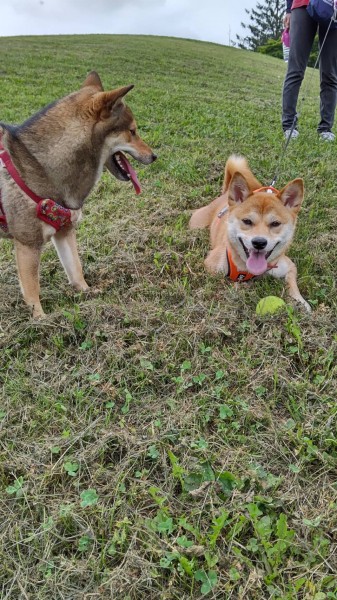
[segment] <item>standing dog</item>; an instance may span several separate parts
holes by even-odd
[[[135,120],[130,109],[123,102],[123,97],[132,89],[132,85],[105,92],[97,72],[90,72],[81,89],[47,106],[18,127],[0,123],[0,235],[14,239],[19,279],[23,296],[35,319],[44,316],[39,297],[39,268],[41,251],[45,242],[52,239],[70,283],[78,290],[86,291],[89,287],[84,279],[77,249],[74,225],[81,217],[81,207],[100,176],[105,166],[118,180],[132,182],[137,193],[141,192],[136,173],[126,158],[124,151],[143,164],[151,164],[156,158],[149,146],[139,137]]]
[[[206,268],[212,273],[223,272],[233,281],[248,281],[267,272],[277,278],[285,278],[290,296],[301,303],[310,311],[310,307],[300,293],[297,284],[297,272],[295,264],[285,255],[291,243],[295,232],[297,216],[302,204],[304,192],[303,179],[296,179],[287,184],[280,192],[270,187],[261,189],[261,185],[251,172],[246,161],[243,157],[233,155],[227,160],[222,195],[206,206],[195,211],[190,220],[191,229],[210,227],[211,249],[205,261]]]

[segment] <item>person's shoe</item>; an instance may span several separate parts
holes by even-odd
[[[290,139],[288,138],[295,139],[299,136],[299,133],[297,129],[292,129],[294,130],[289,129],[284,131],[284,136],[286,140]]]
[[[324,131],[319,133],[319,137],[321,140],[331,142],[335,140],[335,135],[330,131]]]

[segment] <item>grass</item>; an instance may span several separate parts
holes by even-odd
[[[336,520],[337,485],[336,382],[336,151],[334,145],[319,143],[315,129],[319,113],[317,73],[304,88],[299,139],[290,146],[280,168],[279,187],[298,175],[305,179],[306,197],[291,254],[298,266],[300,291],[314,306],[311,317],[296,309],[269,319],[255,316],[256,302],[265,295],[284,295],[283,283],[270,279],[237,290],[221,278],[206,275],[202,262],[208,248],[208,233],[187,231],[190,212],[219,194],[224,163],[231,152],[244,154],[262,183],[271,182],[281,154],[280,97],[285,67],[280,60],[202,42],[153,37],[101,36],[0,38],[1,76],[0,119],[19,123],[43,105],[79,87],[88,70],[97,69],[106,87],[136,83],[128,99],[143,135],[160,157],[153,166],[138,170],[144,191],[139,200],[130,188],[104,174],[85,206],[85,217],[79,231],[79,244],[87,281],[100,292],[92,297],[72,293],[52,248],[46,247],[42,269],[42,302],[49,316],[40,324],[30,321],[19,291],[11,243],[1,244],[0,339],[0,587],[2,600],[171,599],[187,598],[314,600],[337,599]]]

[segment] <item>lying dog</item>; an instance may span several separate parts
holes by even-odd
[[[35,319],[44,316],[39,297],[39,268],[41,251],[45,242],[52,239],[69,281],[77,290],[86,291],[89,287],[84,279],[77,249],[74,225],[81,217],[81,207],[100,176],[105,166],[118,180],[132,182],[137,193],[141,192],[136,173],[126,158],[124,151],[143,164],[152,163],[156,158],[149,146],[139,137],[135,120],[130,109],[123,102],[123,97],[132,89],[132,85],[105,92],[97,73],[91,71],[81,89],[47,106],[18,127],[0,123],[0,235],[14,239],[20,286],[25,300]]]
[[[304,191],[302,179],[296,179],[289,183],[280,191],[270,188],[261,188],[261,185],[251,172],[246,161],[243,157],[233,155],[227,160],[222,195],[206,206],[195,211],[190,220],[191,229],[210,227],[211,249],[205,261],[206,268],[212,273],[223,272],[233,281],[244,282],[267,273],[277,278],[285,278],[290,296],[304,305],[307,310],[312,310],[300,293],[297,284],[297,273],[296,266],[285,254],[291,243],[295,230],[297,216],[302,204]]]

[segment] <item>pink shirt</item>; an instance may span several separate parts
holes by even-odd
[[[297,8],[301,7],[306,6],[309,4],[309,0],[294,0],[292,3],[291,9]]]

